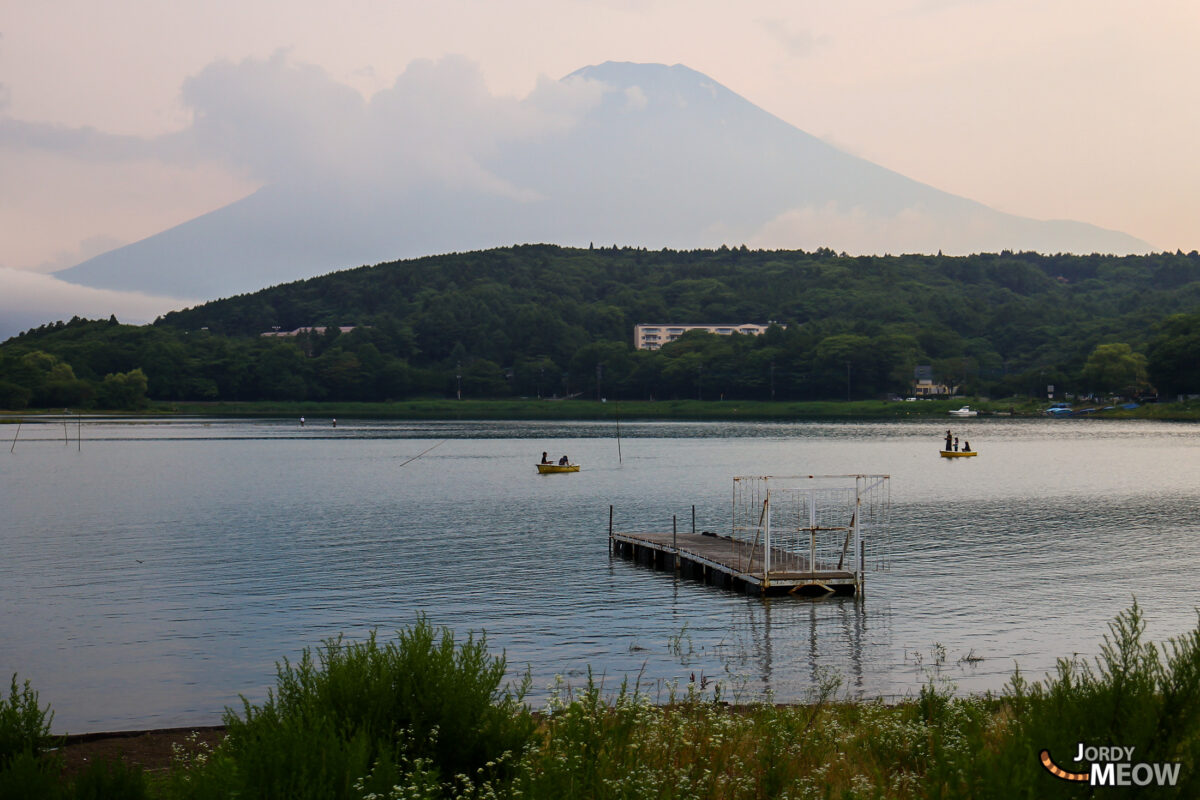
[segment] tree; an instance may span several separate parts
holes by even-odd
[[[6,381],[0,380],[0,409],[17,410],[27,406],[32,396],[32,392],[28,388]]]
[[[104,377],[97,394],[97,402],[100,407],[115,410],[136,410],[145,407],[147,403],[146,394],[148,383],[146,375],[139,367],[125,373],[110,373]]]
[[[818,391],[826,397],[835,398],[855,396],[861,397],[875,387],[864,388],[868,375],[873,378],[871,341],[868,337],[852,334],[840,334],[824,338],[816,348],[814,365],[818,372]],[[858,379],[853,378],[857,371]]]
[[[597,392],[598,388],[603,396],[620,397],[635,366],[629,345],[619,341],[597,341],[579,348],[568,364],[568,369],[572,374],[580,376],[579,384],[585,396],[598,398]],[[600,374],[596,373],[599,364]]]
[[[1169,317],[1163,323],[1159,334],[1149,348],[1149,374],[1160,389],[1183,394],[1200,392],[1200,314],[1180,314]]]
[[[280,400],[301,400],[306,398],[307,391],[306,378],[310,372],[308,361],[298,346],[293,342],[270,342],[260,351],[254,365],[254,381],[256,396],[261,399]]]
[[[511,389],[503,369],[494,362],[486,359],[473,359],[462,368],[462,388],[464,397],[499,397],[511,394]]]
[[[514,365],[514,391],[523,396],[534,396],[539,397],[556,393],[558,383],[562,370],[553,360],[546,356],[542,355],[534,357],[518,359]]]
[[[334,347],[315,360],[315,372],[319,382],[318,391],[322,392],[325,398],[338,401],[355,400],[362,399],[360,394],[365,376],[361,361],[358,356],[339,347]]]
[[[1124,343],[1099,344],[1089,356],[1081,374],[1081,379],[1086,387],[1093,391],[1133,395],[1147,386],[1147,358],[1142,354],[1133,352],[1131,347]]]

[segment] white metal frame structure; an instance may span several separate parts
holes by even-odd
[[[832,591],[834,586],[852,581],[857,592],[863,591],[869,556],[872,569],[887,569],[890,540],[890,480],[888,475],[742,476],[734,478],[732,540],[739,567],[745,573],[760,573],[764,588],[770,588],[772,581],[792,583],[799,581]]]

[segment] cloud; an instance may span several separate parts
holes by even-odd
[[[91,127],[72,127],[53,124],[30,122],[4,117],[0,121],[0,146],[16,149],[36,150],[70,156],[89,163],[104,163],[151,159],[170,160],[174,158],[169,139],[147,139],[142,137],[104,133]]]
[[[179,132],[150,138],[109,134],[90,128],[71,128],[0,117],[0,146],[47,151],[89,162],[155,160],[181,164],[214,161],[261,184],[318,185],[329,182],[354,184],[366,180],[396,188],[434,182],[518,197],[530,196],[529,191],[511,185],[481,166],[499,146],[510,140],[533,140],[567,129],[599,101],[607,87],[583,78],[557,82],[543,76],[529,95],[522,99],[493,95],[477,64],[459,55],[411,62],[389,87],[366,99],[356,90],[334,79],[323,68],[293,62],[285,49],[265,59],[214,62],[183,82],[180,99],[191,114],[191,124]]]
[[[859,206],[830,202],[790,208],[759,227],[748,239],[749,246],[770,249],[811,249],[825,247],[855,255],[943,252],[952,255],[1027,249],[1047,253],[1075,252],[1146,253],[1153,249],[1146,243],[1123,234],[1076,222],[1047,222],[998,214],[979,204],[962,205],[948,213],[929,208],[919,202],[890,212],[881,213]]]
[[[122,322],[139,324],[149,322],[168,311],[196,304],[193,300],[148,295],[136,292],[121,292],[85,287],[65,282],[49,275],[0,267],[0,341],[26,330],[52,321],[67,320],[74,316],[89,318],[106,318],[113,314]]]
[[[794,57],[803,58],[809,57],[818,49],[829,44],[831,40],[828,36],[818,35],[807,29],[796,30],[785,20],[776,18],[760,19],[758,24],[789,54]]]
[[[342,175],[366,171],[385,176],[394,184],[406,181],[434,181],[458,187],[469,186],[497,194],[527,199],[532,193],[509,184],[481,166],[505,142],[537,140],[569,128],[600,101],[604,88],[595,82],[582,79],[562,82],[541,77],[533,91],[524,99],[492,95],[477,64],[457,55],[434,60],[414,60],[389,88],[375,94],[368,105],[365,136],[371,158],[342,165]]]
[[[177,136],[201,155],[223,161],[264,182],[291,181],[297,177],[329,171],[358,151],[365,117],[365,102],[360,93],[334,80],[320,67],[289,62],[286,51],[279,51],[266,60],[247,59],[237,63],[222,61],[214,63],[184,81],[181,97],[194,116],[190,128]]]
[[[631,86],[625,90],[626,100],[626,110],[631,111],[639,111],[645,109],[648,104],[648,99],[643,90],[637,86]]]
[[[835,202],[821,205],[809,205],[788,210],[761,226],[750,238],[748,244],[753,247],[769,249],[812,249],[826,247],[853,255],[893,253],[925,253],[940,250],[953,254],[978,252],[980,248],[971,244],[990,232],[987,223],[976,220],[966,220],[961,230],[949,230],[944,219],[919,207],[904,208],[894,215],[877,214],[858,206],[845,208]]]
[[[118,135],[89,128],[29,122],[0,114],[0,155],[11,161],[94,173],[99,167],[117,175],[169,165],[240,177],[248,188],[242,198],[264,189],[304,213],[317,208],[307,231],[290,234],[313,242],[309,256],[331,265],[393,256],[399,223],[392,209],[427,195],[426,190],[525,202],[542,199],[529,178],[502,174],[504,149],[512,142],[537,143],[573,127],[613,88],[581,77],[560,81],[543,76],[525,98],[496,95],[489,89],[477,64],[459,56],[412,61],[390,85],[369,97],[330,76],[323,68],[293,62],[285,50],[266,58],[213,62],[184,81],[180,97],[191,118],[183,129],[155,137]],[[176,304],[171,299],[89,294],[87,290],[8,271],[0,288],[8,332],[63,316],[122,313],[133,319],[150,319]],[[8,265],[36,273],[68,269],[121,246],[114,236],[91,237],[74,250],[46,247],[35,262]],[[188,282],[178,260],[146,267],[163,278],[156,292],[195,295],[199,282]],[[361,234],[350,249],[327,253],[322,246],[352,228]],[[40,176],[31,166],[28,179],[36,181]],[[266,246],[282,249],[277,238]],[[90,233],[112,228],[91,226]],[[59,208],[75,198],[61,198]],[[263,231],[261,219],[252,228]],[[218,242],[213,247],[239,246]]]
[[[73,266],[93,257],[122,246],[127,242],[108,236],[98,235],[85,238],[75,250],[62,250],[55,253],[53,257],[32,268],[33,272],[44,273],[55,272]]]

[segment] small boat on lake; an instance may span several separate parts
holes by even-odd
[[[952,458],[973,457],[978,455],[978,451],[953,451],[941,450],[939,452],[941,457],[946,458]]]
[[[951,410],[948,412],[951,416],[962,417],[973,417],[978,415],[978,411],[970,408],[969,405],[965,405],[957,409]]]
[[[580,464],[536,463],[539,474],[579,472],[580,468]]]

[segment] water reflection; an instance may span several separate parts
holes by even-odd
[[[0,607],[0,673],[27,676],[54,706],[56,729],[75,731],[210,723],[241,693],[260,699],[274,677],[273,663],[341,632],[352,638],[409,625],[420,612],[460,633],[486,630],[492,647],[506,650],[514,677],[530,669],[538,701],[559,674],[578,686],[590,668],[611,686],[627,677],[657,687],[720,679],[727,695],[772,692],[780,700],[802,699],[833,670],[853,694],[895,696],[914,692],[931,676],[952,679],[963,692],[1001,688],[1017,662],[1033,678],[1052,668],[1057,656],[1095,652],[1110,620],[1137,594],[1154,638],[1177,635],[1194,626],[1200,544],[1194,519],[1200,475],[1195,426],[1147,423],[992,420],[956,422],[982,455],[967,464],[937,458],[944,423],[622,423],[622,458],[608,423],[428,423],[340,420],[337,428],[288,420],[83,421],[81,445],[64,448],[62,420],[25,425],[12,453],[0,459]],[[866,597],[819,600],[749,598],[607,556],[608,506],[615,506],[619,528],[668,531],[673,514],[688,528],[694,503],[699,530],[729,530],[733,475],[863,472],[892,475],[892,570],[868,575]],[[533,464],[543,450],[568,452],[585,467],[577,475],[537,476]]]

